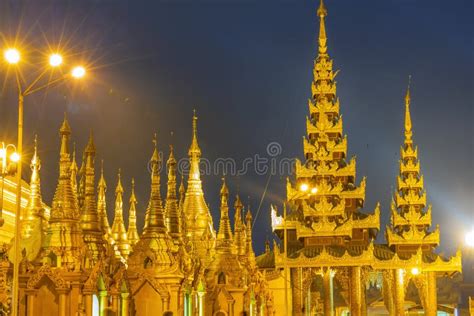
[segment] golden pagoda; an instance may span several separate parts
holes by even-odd
[[[131,188],[131,193],[129,201],[130,205],[129,212],[129,218],[128,223],[127,238],[129,242],[131,249],[139,240],[139,234],[137,229],[136,220],[136,215],[137,209],[136,211],[137,200],[135,194],[135,181],[132,177]]]

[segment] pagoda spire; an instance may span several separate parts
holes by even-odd
[[[255,267],[256,263],[255,258],[255,254],[253,249],[252,240],[252,215],[250,209],[250,207],[248,207],[245,219],[246,219],[246,253],[247,259],[251,267]]]
[[[41,192],[40,176],[39,172],[41,168],[41,162],[38,154],[37,141],[37,135],[35,135],[34,142],[34,153],[30,165],[31,170],[30,185],[30,192],[27,206],[25,211],[25,215],[21,225],[22,229],[22,239],[26,239],[32,236],[35,232],[35,228],[39,226],[42,230],[42,223],[45,219],[44,208],[43,208]]]
[[[418,152],[417,148],[413,143],[412,124],[410,112],[410,85],[408,85],[407,92],[405,98],[405,137],[404,144],[401,148],[400,170],[397,179],[397,187],[391,205],[391,226],[386,231],[386,236],[390,246],[395,246],[397,250],[404,251],[407,249],[417,250],[412,246],[417,246],[421,247],[425,250],[430,250],[439,244],[439,230],[438,226],[432,233],[429,230],[432,223],[431,216],[431,205],[427,206],[427,200],[423,177],[420,171],[420,163],[418,159]]]
[[[115,204],[115,208],[114,219],[112,227],[112,236],[123,258],[127,258],[130,251],[130,246],[127,237],[127,230],[126,232],[123,216],[123,192],[124,192],[121,181],[121,171],[119,168],[118,175],[118,179],[116,188],[115,193],[116,197]]]
[[[83,246],[82,234],[80,228],[80,212],[76,201],[74,197],[73,189],[71,185],[70,170],[69,138],[71,134],[71,130],[65,113],[64,120],[60,129],[60,137],[61,143],[59,165],[59,177],[58,182],[52,203],[48,234],[50,239],[46,247],[45,256],[48,256],[50,249],[61,249],[62,252],[54,264],[59,267],[77,263],[80,257],[80,252]]]
[[[105,251],[105,240],[101,231],[96,197],[95,194],[95,160],[96,150],[93,138],[92,130],[91,130],[88,142],[84,151],[85,162],[83,162],[82,174],[83,184],[83,202],[81,212],[81,227],[83,231],[85,241],[92,254],[93,258],[97,260]]]
[[[411,102],[410,93],[410,85],[411,77],[409,77],[409,80],[405,98],[405,144],[407,145],[412,143],[412,134],[413,136],[412,129],[412,124],[410,110],[410,100]]]
[[[145,220],[145,227],[140,239],[134,247],[133,251],[128,260],[129,266],[139,269],[151,269],[150,272],[158,275],[164,271],[169,269],[172,264],[176,261],[174,254],[176,250],[175,246],[168,232],[165,224],[165,220],[160,191],[160,177],[159,173],[160,167],[160,158],[158,153],[156,135],[156,133],[153,139],[154,148],[152,156],[149,162],[149,166],[151,170],[151,190]],[[145,268],[142,264],[146,261]]]
[[[76,144],[77,143],[73,142],[73,148],[71,164],[70,168],[71,176],[71,184],[76,201],[78,198],[78,186],[77,179],[78,171],[78,167],[76,159]]]
[[[320,4],[318,10],[317,9],[317,14],[320,19],[320,27],[318,40],[319,48],[318,46],[318,51],[320,56],[327,56],[327,40],[325,22],[325,18],[327,15],[327,10],[324,4],[323,0],[320,0]]]
[[[137,200],[135,194],[135,181],[132,177],[131,186],[131,195],[129,201],[130,205],[128,226],[127,237],[130,244],[130,246],[134,246],[139,240],[139,236],[136,223],[137,218],[136,217],[136,208]]]
[[[165,210],[167,227],[168,227],[168,231],[173,240],[175,244],[180,244],[182,241],[182,232],[181,213],[179,208],[178,203],[176,188],[177,183],[176,180],[176,160],[174,156],[173,146],[170,144],[170,150],[169,157],[167,161],[168,178],[167,187],[167,193]]]
[[[245,256],[246,252],[246,235],[245,226],[242,220],[243,205],[240,199],[239,195],[237,195],[234,205],[235,212],[234,217],[234,224],[235,244],[238,256]]]
[[[104,168],[103,164],[104,162],[102,159],[101,164],[101,173],[97,188],[98,192],[97,205],[98,215],[100,228],[103,235],[110,244],[111,238],[111,228],[108,219],[107,212],[106,199],[106,195],[107,187],[104,175]]]
[[[164,212],[162,204],[161,194],[160,189],[160,159],[157,146],[157,138],[155,133],[153,140],[154,147],[152,156],[149,162],[149,165],[151,169],[151,189],[150,196],[146,213],[145,218],[145,225],[143,233],[145,235],[150,234],[154,232],[161,232],[166,231]]]
[[[232,230],[231,229],[229,214],[228,200],[229,192],[225,180],[224,176],[222,179],[222,186],[220,192],[220,198],[221,202],[220,209],[220,218],[218,234],[217,233],[216,250],[224,252],[229,252],[232,250],[233,242]]]
[[[215,239],[215,232],[213,228],[212,216],[210,214],[209,209],[205,200],[200,177],[200,172],[199,168],[201,153],[198,143],[197,130],[197,117],[195,111],[192,120],[192,141],[188,152],[190,164],[190,167],[185,198],[183,204],[183,210],[186,220],[186,235],[193,243],[195,248],[199,252],[199,256],[202,260],[208,257],[207,249]]]

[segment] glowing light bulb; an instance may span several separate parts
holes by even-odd
[[[49,62],[52,67],[56,67],[62,64],[63,60],[61,55],[57,54],[52,54],[49,59]]]
[[[309,187],[308,188],[308,184],[304,183],[300,185],[300,189],[302,192],[306,192],[307,191]]]
[[[474,248],[474,230],[468,232],[465,237],[465,243],[468,247],[473,248]]]
[[[7,62],[11,64],[16,64],[19,62],[20,58],[20,54],[18,50],[13,48],[9,49],[7,49],[4,54],[4,56]]]
[[[77,79],[84,77],[86,72],[85,68],[81,66],[76,66],[78,67],[73,68],[72,73],[71,73],[74,78],[79,78]]]
[[[6,150],[4,148],[0,148],[0,159],[4,159],[6,156]]]
[[[411,270],[411,274],[414,275],[418,275],[420,272],[419,268],[415,267],[414,266]]]
[[[20,155],[16,152],[12,153],[10,156],[10,160],[15,163],[19,161],[20,159]]]
[[[311,190],[311,194],[316,194],[318,191],[319,190],[315,187],[314,186]]]

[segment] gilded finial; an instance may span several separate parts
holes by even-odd
[[[226,195],[230,194],[229,193],[225,180],[225,176],[224,175],[221,179],[223,183],[222,184],[221,190],[220,192],[221,196]]]
[[[406,91],[405,102],[405,142],[407,143],[411,143],[412,141],[412,126],[410,109],[410,105],[411,99],[410,95],[411,75],[410,75],[408,80],[407,93]]]
[[[136,205],[137,201],[135,194],[135,181],[133,177],[131,180],[131,192],[130,201],[128,202],[133,203],[135,203]]]
[[[324,1],[322,0],[320,0],[320,4],[317,11],[317,15],[320,17],[324,17],[327,16],[327,10],[324,4]]]
[[[118,171],[118,180],[116,190],[116,194],[121,193],[123,193],[123,187],[121,181],[121,168],[119,168]]]
[[[37,134],[35,134],[34,141],[34,153],[31,162],[31,169],[33,170],[36,168],[38,171],[40,168],[40,161],[38,155],[37,146],[38,148],[38,139]]]
[[[69,123],[68,124],[67,114],[68,113],[64,112],[64,119],[62,124],[60,128],[60,134],[69,134],[71,133],[71,129]]]
[[[158,162],[160,161],[158,152],[157,143],[157,133],[154,133],[154,135],[152,141],[154,148],[154,150],[150,161]]]
[[[327,39],[326,34],[325,23],[324,19],[327,15],[327,10],[324,4],[323,0],[320,0],[320,5],[317,11],[317,15],[319,16],[320,20],[320,29],[319,36],[318,40],[319,48],[318,47],[319,54],[324,56],[327,55]]]

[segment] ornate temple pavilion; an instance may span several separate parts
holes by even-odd
[[[322,0],[316,14],[320,20],[318,43],[318,52],[313,69],[314,79],[311,85],[311,97],[308,103],[309,115],[306,119],[306,135],[303,139],[304,161],[296,160],[296,173],[294,179],[287,179],[287,195],[281,212],[275,207],[271,208],[272,229],[281,242],[256,259],[260,267],[266,271],[268,281],[275,297],[275,309],[279,310],[281,315],[367,315],[370,309],[370,315],[403,315],[407,312],[423,310],[425,315],[437,315],[438,310],[452,313],[457,299],[437,300],[449,286],[443,278],[443,287],[437,287],[438,278],[452,275],[461,270],[461,255],[459,251],[453,258],[444,258],[434,252],[439,242],[439,227],[432,228],[431,208],[428,204],[418,157],[418,148],[414,145],[410,109],[410,92],[408,88],[405,100],[405,137],[400,154],[400,168],[391,208],[391,223],[386,229],[386,243],[376,243],[375,239],[381,227],[380,219],[381,205],[377,204],[374,211],[364,212],[366,179],[356,180],[356,159],[347,157],[348,139],[344,133],[339,99],[336,93],[336,79],[337,71],[333,71],[333,62],[328,53],[325,19],[328,13]]]

